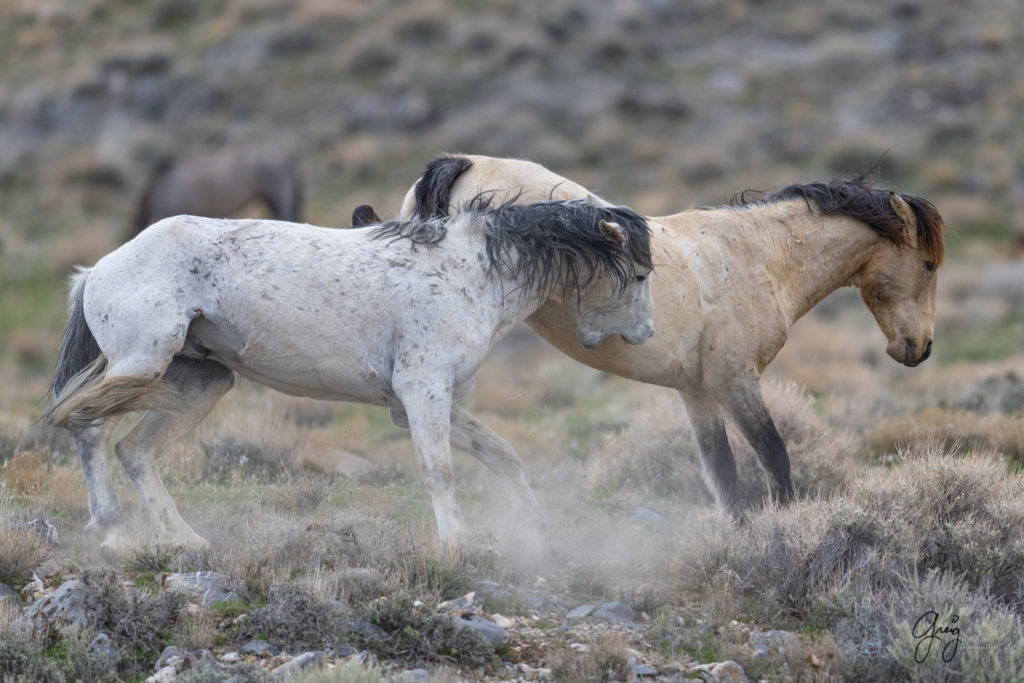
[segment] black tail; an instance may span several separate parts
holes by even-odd
[[[75,277],[69,297],[69,319],[62,340],[57,362],[56,372],[51,385],[52,396],[56,399],[74,377],[92,365],[101,355],[101,351],[85,319],[83,302],[85,285],[88,275],[88,270],[82,269]]]
[[[415,216],[424,220],[436,217],[449,215],[449,208],[451,189],[459,177],[472,166],[472,161],[465,156],[451,155],[440,155],[429,162],[415,188]]]

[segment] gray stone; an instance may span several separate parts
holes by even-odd
[[[629,606],[621,602],[614,601],[602,604],[598,609],[593,612],[590,616],[597,619],[619,622],[632,622],[634,617],[633,609]]]
[[[99,633],[93,638],[88,647],[89,651],[100,655],[111,660],[115,660],[119,657],[117,649],[108,635],[104,633]]]
[[[32,637],[53,638],[65,633],[78,632],[92,621],[85,604],[85,588],[78,579],[72,579],[65,582],[53,592],[38,599],[25,610],[22,618]]]
[[[162,575],[161,584],[166,590],[183,592],[189,594],[191,599],[196,601],[203,606],[209,606],[218,602],[222,602],[237,598],[237,595],[233,589],[233,583],[230,578],[220,573],[209,571],[188,572]]]
[[[168,666],[178,667],[184,659],[186,652],[173,645],[165,648],[161,653],[154,667],[155,671]]]
[[[11,598],[17,598],[18,593],[8,585],[0,582],[0,600],[3,600]]]
[[[594,605],[586,604],[577,607],[566,614],[566,619],[573,620],[577,620],[582,619],[592,614],[596,609]]]
[[[416,669],[404,670],[392,679],[393,683],[429,683],[433,680],[430,672],[425,669],[419,668]]]
[[[290,675],[300,671],[313,669],[311,668],[322,666],[324,661],[324,651],[309,651],[297,655],[288,662],[272,670],[272,673],[276,676],[282,677]]]
[[[452,619],[453,624],[460,628],[470,629],[478,634],[493,647],[497,649],[503,646],[508,642],[509,638],[508,634],[503,629],[493,622],[475,614],[466,614]]]
[[[388,634],[381,628],[371,623],[357,619],[349,619],[346,623],[349,630],[354,633],[372,641],[380,641],[386,639]]]
[[[246,655],[254,655],[263,658],[275,656],[280,654],[280,648],[272,643],[264,640],[254,640],[246,643],[238,650],[239,654]]]
[[[751,683],[742,667],[735,661],[730,660],[725,662],[704,664],[696,667],[689,671],[710,676],[710,680],[722,683]]]
[[[331,649],[331,653],[335,658],[343,659],[358,654],[359,651],[354,647],[346,643],[340,643],[335,645]]]
[[[653,667],[645,665],[633,665],[633,673],[637,676],[643,677],[644,676],[654,676],[658,675],[658,670]]]

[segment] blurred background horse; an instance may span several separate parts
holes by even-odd
[[[183,214],[211,217],[231,217],[254,201],[264,204],[269,218],[297,222],[301,220],[302,186],[292,163],[281,155],[267,150],[223,150],[218,152],[181,159],[172,157],[159,161],[151,171],[138,205],[133,223],[133,236],[162,218]]]

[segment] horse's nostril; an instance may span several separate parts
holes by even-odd
[[[926,360],[930,356],[932,349],[932,342],[933,341],[929,340],[926,346],[923,354],[921,360]]]

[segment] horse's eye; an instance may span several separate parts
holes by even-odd
[[[644,273],[646,274],[638,275],[636,277],[636,282],[642,282],[646,280],[649,274],[650,273]]]
[[[935,263],[932,261],[925,261],[924,264],[926,269],[930,272],[934,271],[935,269]]]

